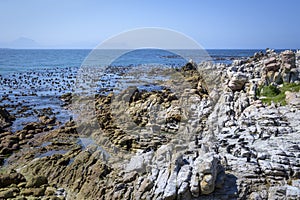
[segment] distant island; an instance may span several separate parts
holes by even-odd
[[[24,37],[20,37],[10,42],[0,44],[0,48],[13,48],[20,49],[38,49],[42,47],[41,45],[34,40],[33,40],[29,38]]]

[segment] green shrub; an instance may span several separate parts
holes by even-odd
[[[284,83],[280,89],[282,92],[288,91],[295,92],[299,92],[300,88],[300,83],[296,84],[297,83],[285,83],[285,85]]]
[[[265,86],[261,89],[260,94],[261,96],[270,97],[274,97],[280,94],[281,91],[275,86],[271,85],[267,86]]]
[[[299,92],[300,88],[300,84],[292,83],[284,83],[281,87],[277,87],[272,85],[260,87],[257,92],[257,95],[262,98],[261,99],[263,103],[266,103],[270,105],[273,101],[275,103],[279,103],[282,105],[286,105],[285,97],[286,98],[285,92],[288,91],[295,92]]]

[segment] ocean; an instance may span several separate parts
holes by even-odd
[[[30,122],[37,121],[39,116],[43,115],[46,109],[49,116],[54,116],[62,123],[68,120],[72,114],[69,110],[62,108],[63,102],[58,98],[63,94],[74,91],[74,87],[79,69],[83,66],[105,66],[122,67],[127,70],[131,68],[137,69],[141,71],[146,70],[152,66],[167,67],[177,68],[182,66],[190,59],[196,62],[207,61],[212,61],[216,63],[221,63],[230,64],[235,59],[242,59],[254,55],[255,52],[264,51],[259,49],[240,50],[236,49],[228,50],[210,49],[206,52],[194,50],[173,50],[167,51],[159,49],[140,49],[132,51],[116,50],[100,50],[94,51],[86,49],[43,49],[39,50],[35,49],[31,50],[27,49],[0,49],[0,106],[5,107],[16,119],[11,127],[13,131],[20,130],[26,123]],[[115,71],[104,73],[104,76],[99,77],[99,82],[107,87],[116,87],[115,81],[122,79],[123,71],[115,75]],[[144,76],[143,79],[150,78]],[[102,85],[98,85],[101,90]]]
[[[57,67],[61,68],[68,67],[80,67],[81,65],[92,50],[88,49],[17,49],[0,49],[0,73],[15,72],[41,69]],[[172,64],[181,64],[182,60],[177,59],[177,57],[168,56],[168,51],[149,49],[151,50],[147,50],[135,51],[134,56],[132,53],[130,59],[127,55],[126,60],[121,56],[118,60],[123,62],[126,64],[131,64],[135,65],[140,64],[145,61],[143,59],[151,57],[152,61],[156,61],[161,57],[168,58],[168,62]],[[251,56],[256,52],[261,51],[265,51],[260,49],[231,49],[227,50],[217,49],[208,49],[207,52],[215,62],[231,63],[232,59],[243,58]],[[198,51],[192,50],[180,50],[188,56],[192,57],[197,56]],[[118,50],[99,50],[105,52],[105,55],[114,54],[114,52],[118,52]]]

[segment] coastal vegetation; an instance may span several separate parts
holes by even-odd
[[[268,104],[269,106],[272,102],[277,104],[278,103],[281,105],[286,105],[286,96],[285,92],[289,91],[290,92],[299,92],[300,88],[300,83],[284,83],[281,85],[277,86],[273,85],[263,86],[258,89],[257,92],[258,98],[259,96],[262,101],[262,102]]]

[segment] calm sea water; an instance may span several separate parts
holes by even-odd
[[[53,49],[49,50],[45,49],[41,50],[13,49],[0,49],[0,73],[23,71],[59,67],[57,68],[72,67],[80,67],[86,58],[92,51],[87,49],[81,50],[55,50]],[[105,55],[109,61],[113,61],[114,64],[119,65],[133,65],[144,64],[146,60],[147,62],[160,63],[172,65],[182,65],[186,59],[182,59],[182,54],[186,58],[196,58],[196,62],[204,58],[198,57],[199,51],[193,50],[176,50],[175,53],[169,51],[148,49],[150,50],[142,50],[136,51],[122,55],[119,50],[100,50],[99,54]],[[256,52],[261,50],[215,50],[207,50],[213,61],[218,62],[231,63],[232,59],[247,57],[251,56]],[[121,55],[116,59],[110,60],[114,55]],[[176,52],[180,52],[180,55],[175,55]]]
[[[90,50],[44,50],[10,49],[0,49],[0,73],[11,72],[23,71],[30,70],[45,68],[62,67],[78,67],[83,61],[88,54],[89,54]]]
[[[95,51],[89,50],[40,50],[0,49],[0,106],[4,106],[11,114],[15,115],[17,119],[12,126],[13,131],[21,129],[27,122],[38,121],[38,117],[43,114],[45,110],[52,110],[47,114],[50,116],[56,116],[58,120],[63,123],[69,119],[72,113],[62,108],[62,102],[58,96],[68,92],[72,92],[75,81],[81,66],[114,66],[136,67],[135,70],[143,71],[150,66],[175,67],[183,66],[189,59],[199,62],[206,60],[222,63],[230,64],[235,59],[248,57],[261,50],[207,50],[207,52],[195,50],[172,50],[168,51],[155,49],[141,49],[133,51],[119,50],[99,50]],[[115,87],[118,80],[122,79],[122,73],[118,74],[114,71],[107,72],[105,77],[101,77],[100,82],[104,84],[104,87]],[[150,77],[141,77],[146,80]]]

